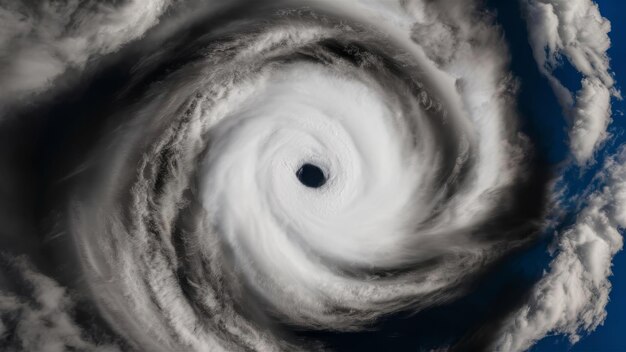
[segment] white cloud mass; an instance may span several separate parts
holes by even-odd
[[[34,3],[10,0],[0,0],[0,106],[45,90],[54,80],[70,68],[81,70],[90,59],[116,51],[124,44],[143,35],[146,31],[157,23],[160,15],[169,7],[170,0],[92,1],[81,1],[77,0],[61,1],[42,0]]]
[[[26,351],[59,352],[70,350],[75,350],[101,352],[113,352],[118,351],[116,346],[105,344],[98,344],[85,335],[85,331],[75,323],[73,311],[75,302],[65,289],[52,279],[34,270],[31,264],[24,258],[10,259],[2,257],[3,265],[11,267],[13,281],[12,285],[20,288],[13,293],[4,286],[0,292],[0,341],[4,347],[11,351]],[[20,279],[14,280],[16,274]],[[7,274],[1,271],[0,275]]]
[[[607,160],[596,179],[603,185],[601,189],[589,191],[590,195],[584,201],[586,205],[577,215],[575,224],[557,236],[556,256],[550,265],[549,270],[533,289],[528,301],[507,322],[502,328],[502,335],[497,343],[497,350],[506,351],[526,350],[539,340],[549,334],[567,334],[572,345],[579,340],[581,334],[593,331],[604,321],[611,287],[610,281],[612,257],[623,247],[623,239],[620,232],[626,225],[626,149],[622,148],[620,152]],[[536,60],[543,74],[547,77],[567,116],[571,119],[570,138],[571,151],[578,164],[583,165],[589,161],[600,144],[608,137],[606,130],[611,120],[611,97],[621,99],[620,94],[616,89],[608,58],[610,22],[601,16],[598,6],[591,0],[523,0],[526,11],[530,43]],[[552,74],[561,63],[562,56],[566,57],[573,67],[582,74],[581,87],[574,95]]]
[[[570,120],[571,127],[569,134],[572,154],[579,164],[584,164],[589,160],[600,143],[607,138],[606,128],[611,120],[611,97],[620,98],[620,94],[614,87],[615,83],[611,72],[609,59],[607,52],[611,44],[609,34],[611,27],[610,22],[601,15],[597,4],[591,0],[522,0],[526,15],[530,43],[536,61],[541,71],[548,79],[565,113]],[[575,69],[582,74],[581,87],[576,93],[570,92],[554,74],[554,70],[561,65],[563,55]]]
[[[610,278],[612,257],[623,248],[623,239],[620,232],[626,225],[626,148],[622,148],[621,152],[606,161],[605,169],[597,176],[606,185],[590,195],[583,210],[578,213],[575,224],[558,236],[556,256],[550,265],[549,271],[534,288],[528,301],[504,326],[502,335],[497,347],[498,351],[524,351],[549,333],[568,334],[571,343],[577,343],[581,333],[591,332],[604,321],[606,314],[605,308],[608,302],[611,287]]]

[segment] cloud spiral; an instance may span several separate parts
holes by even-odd
[[[41,250],[8,250],[0,278],[23,277],[13,288],[0,288],[1,346],[27,350],[49,345],[50,349],[193,351],[243,350],[266,351],[326,349],[326,342],[299,336],[301,331],[357,332],[399,312],[418,313],[455,302],[469,293],[507,257],[537,242],[552,213],[555,174],[537,153],[535,135],[527,132],[516,102],[520,79],[511,74],[508,47],[494,16],[477,1],[350,1],[338,4],[324,0],[222,3],[148,1],[43,3],[39,5],[1,5],[2,33],[0,84],[8,88],[0,101],[6,125],[24,116],[46,115],[65,140],[42,157],[48,183],[45,204],[46,243],[64,265],[38,274],[21,254]],[[606,161],[600,177],[610,188],[592,194],[577,223],[557,237],[560,242],[549,272],[531,288],[528,301],[513,308],[484,346],[498,350],[524,350],[552,330],[570,335],[574,343],[579,330],[593,330],[604,318],[611,258],[621,247],[621,197],[622,173],[617,156]],[[605,43],[581,59],[581,47],[556,37],[581,24],[563,22],[571,8],[557,2],[524,1],[531,46],[540,71],[547,77],[571,120],[570,143],[575,162],[584,165],[607,137],[611,97],[618,97],[606,58],[608,25],[594,6],[585,13],[598,20],[597,31]],[[570,310],[546,309],[545,292],[573,293],[566,301],[576,301],[566,271],[574,265],[580,273],[579,291],[599,298]],[[560,50],[585,77],[575,99],[551,72]],[[42,323],[50,316],[62,317],[62,326]],[[30,301],[21,298],[24,287],[35,287]],[[438,347],[462,349],[462,341]]]

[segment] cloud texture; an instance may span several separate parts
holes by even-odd
[[[54,80],[70,69],[81,71],[89,60],[115,51],[128,42],[142,36],[146,31],[157,23],[159,18],[168,7],[170,1],[164,0],[136,1],[40,1],[36,3],[4,0],[0,4],[0,84],[3,88],[0,104],[4,105],[50,88]]]
[[[593,191],[585,201],[586,205],[578,215],[575,224],[558,235],[555,256],[548,271],[533,290],[528,302],[513,316],[503,329],[502,337],[497,346],[497,350],[525,350],[544,336],[555,333],[568,335],[571,343],[577,343],[581,334],[591,332],[604,322],[606,315],[605,307],[609,300],[611,267],[611,261],[614,255],[623,248],[623,239],[620,233],[626,225],[626,151],[623,147],[617,155],[606,161],[604,169],[597,177],[605,184],[601,189]]]
[[[530,43],[537,63],[550,82],[571,124],[569,134],[572,153],[578,163],[585,163],[592,157],[595,150],[607,136],[606,129],[611,120],[611,97],[620,98],[620,93],[616,90],[607,52],[610,47],[610,22],[601,15],[597,4],[590,0],[529,0],[522,2],[526,12]],[[564,86],[554,74],[554,70],[563,64],[565,58],[582,76],[580,89],[574,93]]]
[[[57,352],[72,350],[85,350],[103,352],[110,352],[119,351],[116,347],[106,344],[95,343],[75,321],[74,308],[74,300],[68,293],[66,289],[50,278],[34,270],[26,258],[10,258],[2,257],[3,270],[0,274],[3,284],[3,289],[0,293],[0,339],[3,349],[13,351],[34,351]],[[14,288],[13,292],[9,291],[9,285]]]

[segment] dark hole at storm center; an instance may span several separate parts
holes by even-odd
[[[319,167],[308,163],[306,163],[300,167],[296,173],[296,175],[299,180],[304,186],[312,188],[318,188],[324,185],[327,180],[323,172]]]

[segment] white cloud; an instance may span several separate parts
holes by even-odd
[[[72,350],[109,352],[118,351],[116,347],[109,345],[100,345],[86,338],[81,328],[75,323],[72,313],[74,303],[67,291],[52,279],[35,271],[25,259],[14,260],[9,264],[23,282],[27,294],[21,290],[19,294],[12,292],[6,288],[0,289],[0,340],[4,341],[2,345],[13,350],[28,351],[57,352]],[[19,285],[15,281],[13,285]]]
[[[611,284],[608,278],[611,274],[611,261],[613,256],[622,249],[623,239],[619,231],[626,226],[626,147],[617,156],[608,160],[599,178],[606,183],[604,187],[592,193],[585,208],[578,214],[575,224],[559,236],[557,254],[550,266],[549,272],[543,277],[533,290],[528,301],[505,325],[496,349],[505,351],[524,350],[549,333],[567,334],[572,343],[577,342],[581,333],[594,331],[598,325],[602,324],[606,316],[605,306],[608,302]]]
[[[60,2],[49,0],[33,2],[7,1],[1,0],[0,5],[0,88],[0,106],[45,90],[51,82],[69,68],[82,69],[87,62],[95,57],[116,51],[124,44],[143,35],[148,29],[156,24],[160,15],[165,11],[169,4],[170,0],[130,0],[118,2],[102,1],[83,1],[73,0]]]
[[[611,95],[621,99],[619,92],[615,89],[607,51],[611,44],[608,34],[611,28],[609,21],[601,16],[598,6],[592,0],[522,0],[525,9],[529,34],[529,40],[536,61],[541,71],[549,80],[551,85],[571,123],[570,140],[572,153],[578,163],[583,164],[589,160],[598,146],[607,136],[606,130],[611,118]],[[560,65],[563,55],[574,68],[582,74],[581,87],[574,95],[553,75],[554,69]]]

